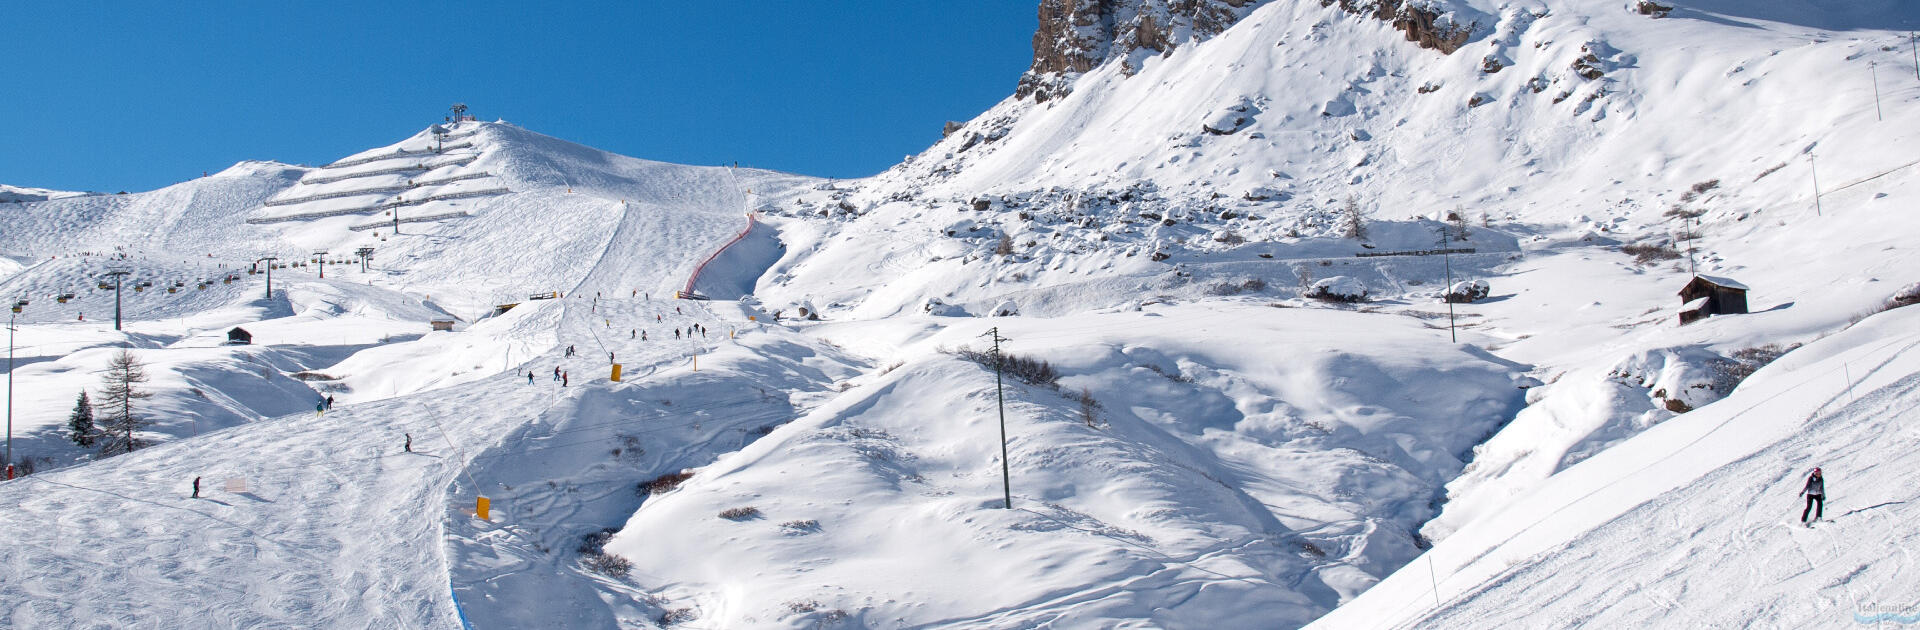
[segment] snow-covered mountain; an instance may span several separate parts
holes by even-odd
[[[1293,627],[1547,625],[1666,620],[1682,608],[1702,623],[1815,625],[1883,602],[1914,577],[1897,554],[1847,551],[1787,575],[1781,549],[1743,560],[1759,543],[1825,544],[1828,527],[1898,546],[1917,537],[1897,490],[1898,422],[1912,415],[1906,324],[1917,296],[1914,139],[1920,96],[1905,32],[1920,14],[1896,2],[1042,0],[1032,65],[1008,98],[891,170],[859,181],[668,164],[610,154],[507,124],[461,120],[315,168],[256,161],[156,191],[0,203],[0,294],[30,301],[20,314],[16,446],[40,471],[0,486],[14,543],[0,548],[5,604],[18,626],[67,627],[168,616],[236,626],[299,624],[458,627]],[[117,347],[135,347],[153,372],[149,450],[95,461],[61,434],[68,411]],[[1749,312],[1679,326],[1679,290],[1697,273],[1745,288]],[[1833,523],[1775,531],[1806,467],[1826,465],[1836,489]],[[1025,366],[1005,379],[1005,447],[995,373],[979,360],[996,340]],[[125,331],[112,330],[111,270],[123,270]],[[1599,571],[1642,587],[1639,600],[1586,578]],[[1695,571],[1752,563],[1730,587]],[[254,346],[223,343],[235,325],[253,333]],[[211,499],[182,498],[197,477]]]

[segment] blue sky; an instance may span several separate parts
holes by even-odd
[[[709,2],[624,1],[615,2],[463,3],[135,2],[11,3],[0,9],[0,183],[67,190],[136,191],[158,188],[251,158],[320,165],[356,151],[392,143],[441,119],[450,103],[464,101],[481,120],[504,119],[535,131],[635,157],[694,164],[732,163],[833,177],[858,177],[878,172],[937,140],[944,120],[967,120],[1011,93],[1030,58],[1037,0],[984,0],[950,3],[857,0]]]

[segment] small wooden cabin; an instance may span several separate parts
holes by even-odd
[[[231,345],[248,345],[252,343],[252,334],[242,328],[236,327],[229,331],[227,335],[228,339],[227,343]]]
[[[1737,281],[1728,278],[1696,274],[1679,292],[1683,305],[1680,315],[1680,324],[1684,325],[1713,315],[1740,314],[1749,313],[1746,295],[1750,288]]]
[[[432,331],[452,331],[456,320],[448,319],[435,319],[430,321]]]

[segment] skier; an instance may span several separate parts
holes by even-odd
[[[681,337],[680,328],[675,328],[677,329],[674,329],[675,338],[678,339]]]
[[[554,380],[561,380],[562,376],[562,372],[559,366],[555,366],[553,376]]]
[[[316,402],[316,416],[323,416],[326,408],[326,404],[324,400]]]
[[[1817,521],[1822,517],[1824,509],[1824,481],[1820,467],[1816,467],[1812,471],[1801,493],[1808,499],[1801,518],[1803,524],[1811,525],[1807,518],[1810,511],[1813,515],[1813,520]]]
[[[644,341],[648,339],[647,338],[645,331],[641,331],[639,339]]]
[[[411,446],[411,438],[410,434],[403,434],[405,438],[405,442],[403,447],[405,452],[412,453]]]
[[[199,498],[200,494],[201,478],[197,475],[193,481],[193,488],[191,498]]]
[[[637,329],[630,329],[630,339],[637,338]]]
[[[530,370],[527,376],[528,377],[528,381],[530,385],[534,384],[535,377],[534,373]]]
[[[566,372],[562,372],[560,376],[561,376],[561,380],[563,387],[567,386],[568,382],[568,376]]]
[[[325,400],[326,409],[331,410],[334,405],[334,396],[328,395]]]
[[[609,362],[614,364],[615,360],[615,353],[609,350]]]

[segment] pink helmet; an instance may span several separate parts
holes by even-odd
[[[1821,469],[1817,467],[1812,470],[1812,474],[1816,475],[1820,475],[1821,473]]]

